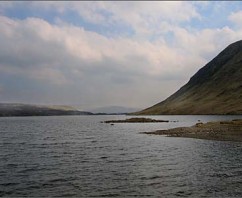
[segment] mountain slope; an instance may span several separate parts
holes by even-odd
[[[197,72],[189,81],[189,82],[182,87],[176,92],[165,100],[151,107],[137,113],[140,115],[146,115],[175,114],[242,114],[242,41],[238,41],[231,44],[220,53],[216,57]]]
[[[4,116],[8,117],[9,116],[46,116],[65,115],[89,115],[93,113],[87,112],[79,111],[69,106],[59,106],[55,105],[51,106],[37,105],[19,104],[13,103],[0,103],[0,117]]]

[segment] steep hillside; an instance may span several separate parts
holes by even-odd
[[[182,87],[176,92],[165,100],[151,107],[136,113],[139,115],[149,115],[172,114],[170,115],[179,114],[242,114],[242,40],[237,42],[233,43],[226,48],[211,61],[198,71],[189,81],[189,82]]]

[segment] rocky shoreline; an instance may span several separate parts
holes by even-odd
[[[143,134],[158,135],[165,135],[171,137],[183,137],[190,138],[205,139],[209,140],[230,141],[235,141],[242,142],[242,119],[235,119],[237,120],[227,121],[208,122],[206,123],[197,123],[196,125],[189,127],[180,127],[171,129],[154,131],[155,132],[142,132]]]

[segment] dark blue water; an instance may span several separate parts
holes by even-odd
[[[67,197],[71,196],[86,197],[99,197],[112,196],[123,197],[127,196],[136,197],[174,197],[178,196],[185,197],[242,197],[242,143],[213,141],[184,138],[177,138],[139,134],[139,132],[151,131],[179,126],[186,126],[193,125],[199,120],[204,122],[214,120],[225,120],[239,117],[213,116],[157,116],[152,118],[161,119],[176,120],[180,122],[170,123],[122,123],[113,125],[100,123],[100,121],[112,119],[125,119],[125,116],[63,116],[59,117],[34,117],[0,118],[0,196],[7,197],[23,197],[58,196]]]

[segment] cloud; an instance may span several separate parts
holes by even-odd
[[[90,16],[96,15],[93,13],[98,13],[97,10],[104,10],[100,13],[104,13],[108,12],[111,17],[108,18],[108,21],[106,18],[102,18],[103,14],[100,14],[99,19],[104,19],[100,21],[105,24],[107,22],[111,24],[118,23],[122,22],[130,26],[135,32],[136,36],[142,34],[146,35],[153,34],[156,32],[163,31],[164,25],[159,25],[164,21],[176,24],[184,21],[188,21],[194,18],[200,17],[195,8],[192,4],[185,2],[103,2],[94,7],[97,9],[85,9],[89,11],[89,13],[87,16],[92,15]],[[75,7],[79,14],[86,19],[89,20],[89,17],[84,16],[82,10],[86,8],[79,4],[80,5]],[[96,21],[90,21],[93,22],[99,23],[100,20]]]
[[[235,24],[238,28],[242,28],[242,11],[237,11],[239,12],[233,12],[229,15],[228,19]]]
[[[209,60],[219,53],[218,52],[222,50],[228,45],[231,43],[241,39],[242,35],[242,31],[236,31],[228,27],[227,27],[212,29],[195,30],[191,31],[185,30],[187,29],[177,27],[173,31],[174,33],[175,41],[177,44],[176,48],[181,48],[186,53],[190,54],[190,56],[199,56],[199,57],[204,59],[205,60]]]
[[[2,46],[0,49],[1,64],[11,67],[32,69],[30,68],[47,68],[47,67],[63,69],[67,68],[70,69],[82,70],[86,72],[95,70],[100,68],[105,68],[106,70],[124,72],[126,71],[150,75],[155,75],[163,72],[168,68],[161,65],[173,64],[172,60],[176,53],[166,45],[159,43],[153,43],[145,41],[141,42],[125,38],[109,39],[96,33],[85,31],[84,29],[72,26],[62,26],[52,25],[43,20],[35,18],[29,18],[25,20],[13,20],[5,17],[1,17],[1,27],[4,31],[0,32]],[[106,64],[111,63],[112,65]]]
[[[120,89],[120,95],[127,95],[123,93],[133,93],[137,86],[141,86],[145,95],[147,85],[152,83],[148,82],[145,84],[143,79],[148,79],[145,81],[156,81],[162,79],[162,77],[168,81],[173,80],[179,76],[178,73],[184,69],[181,63],[186,59],[175,50],[163,43],[157,42],[153,43],[148,41],[138,41],[127,38],[108,38],[94,32],[87,31],[82,28],[69,25],[60,26],[51,24],[41,19],[35,18],[29,18],[24,20],[12,19],[2,16],[0,19],[0,40],[1,44],[0,49],[0,70],[2,74],[9,75],[15,78],[23,78],[28,81],[37,83],[43,86],[49,86],[52,84],[58,90],[64,87],[75,92],[74,89],[80,93],[86,95],[86,101],[91,97],[98,98],[94,96],[98,91],[104,100],[115,98],[120,102],[125,99],[120,100],[109,95],[115,93],[115,89]],[[66,95],[77,94],[71,93],[62,93]],[[83,96],[76,96],[78,97],[83,100]]]
[[[166,2],[167,1],[161,2],[147,2],[143,1],[139,2],[126,2],[102,1],[90,2],[86,1],[80,2],[55,2],[51,1],[45,2],[31,2],[17,2],[14,4],[2,4],[2,7],[25,7],[32,11],[34,10],[35,13],[53,11],[60,13],[55,18],[66,20],[62,17],[75,12],[75,17],[80,16],[80,19],[88,23],[107,28],[107,29],[118,28],[118,26],[124,26],[127,30],[132,31],[136,38],[147,36],[151,36],[154,34],[158,34],[161,32],[168,31],[169,24],[177,24],[190,21],[194,18],[199,18],[201,17],[192,3],[180,1]]]
[[[199,20],[201,16],[197,9],[197,5],[187,2],[94,2],[31,2],[30,7],[40,7],[39,9],[48,10],[57,9],[60,16],[69,11],[76,12],[89,23],[111,27],[116,25],[124,24],[134,30],[134,35],[110,37],[97,31],[88,30],[84,27],[75,25],[65,22],[52,23],[44,19],[33,17],[27,17],[23,20],[4,16],[0,16],[0,83],[4,88],[4,94],[1,98],[8,101],[19,100],[40,103],[49,103],[82,104],[95,106],[122,105],[141,107],[146,107],[164,99],[174,92],[190,78],[195,72],[209,61],[230,43],[242,38],[242,30],[235,30],[228,26],[220,28],[209,28],[199,29],[183,26],[194,18]],[[27,87],[23,94],[18,86],[13,85],[22,83],[22,87]]]

